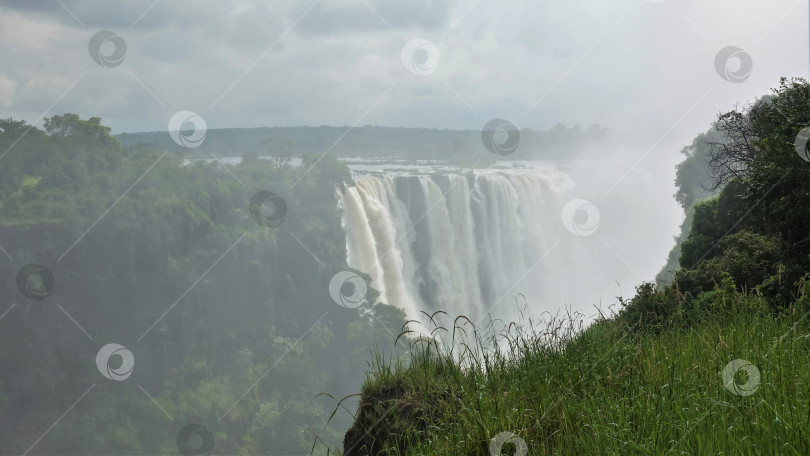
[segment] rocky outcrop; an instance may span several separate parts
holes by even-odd
[[[346,433],[344,439],[344,456],[376,456],[386,454],[386,450],[396,449],[398,454],[405,454],[407,448],[421,439],[428,424],[436,422],[440,416],[441,405],[450,395],[446,393],[434,392],[428,393],[407,387],[400,381],[396,381],[392,384],[370,391],[365,391],[361,397],[354,424]]]

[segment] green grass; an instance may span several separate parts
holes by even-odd
[[[810,326],[799,311],[777,316],[754,308],[713,313],[690,325],[632,333],[615,318],[601,320],[582,331],[576,318],[552,321],[548,326],[530,322],[487,337],[487,329],[474,328],[466,319],[458,319],[436,331],[445,341],[426,350],[412,350],[409,363],[386,361],[379,356],[364,387],[353,430],[366,438],[347,454],[422,455],[490,455],[489,443],[498,433],[512,432],[525,441],[530,455],[683,454],[810,454]],[[744,359],[758,368],[762,377],[755,392],[747,397],[727,390],[722,375],[725,366],[734,359]],[[737,384],[745,384],[748,374],[740,370],[734,378]],[[502,454],[514,454],[513,443],[504,445]],[[502,349],[486,349],[498,340]]]

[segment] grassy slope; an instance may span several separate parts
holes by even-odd
[[[630,333],[613,320],[603,320],[575,337],[561,336],[559,331],[513,336],[511,350],[485,355],[474,345],[464,358],[477,367],[461,370],[451,356],[417,357],[407,367],[378,364],[364,387],[356,426],[364,425],[378,445],[401,447],[380,454],[437,455],[489,455],[489,440],[503,431],[513,432],[526,441],[529,454],[583,455],[592,454],[810,454],[810,325],[800,311],[780,318],[752,308],[726,310],[721,318],[717,312],[688,327],[647,333]],[[761,382],[751,396],[736,395],[726,388],[721,374],[725,366],[737,357],[749,361],[761,371]],[[559,349],[549,348],[549,340],[569,340]],[[738,385],[747,382],[746,372],[739,372],[735,378]],[[512,454],[507,443],[502,454]],[[356,449],[348,454],[367,454]]]

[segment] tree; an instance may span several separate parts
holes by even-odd
[[[276,168],[288,168],[292,158],[292,154],[295,149],[295,142],[285,137],[276,137],[274,136],[264,140],[264,144],[265,144],[271,157],[271,160]]]
[[[740,112],[735,110],[730,112],[720,115],[713,125],[714,130],[718,132],[719,139],[707,142],[709,147],[708,162],[709,181],[708,190],[713,192],[718,190],[735,177],[742,181],[749,176],[750,166],[754,159],[757,152],[755,145],[757,139],[751,121],[750,112]],[[752,110],[757,109],[757,103],[748,109]]]
[[[44,125],[46,133],[53,136],[59,136],[64,137],[74,135],[81,136],[87,138],[95,138],[106,144],[119,141],[110,135],[111,129],[101,124],[101,119],[98,117],[92,117],[86,120],[82,120],[77,114],[68,113],[63,115],[56,115],[50,118],[44,118]]]
[[[15,120],[11,118],[5,119],[0,119],[0,131],[6,134],[12,134],[16,132],[22,133],[26,129],[27,125],[26,121],[22,120]]]
[[[711,182],[710,189],[723,188],[717,197],[695,205],[691,231],[683,244],[680,263],[686,270],[679,273],[677,281],[681,287],[704,291],[720,280],[723,272],[729,272],[737,285],[748,289],[766,282],[769,295],[776,302],[784,304],[795,298],[793,286],[810,267],[810,181],[810,164],[803,160],[795,150],[794,143],[798,132],[810,123],[810,87],[804,79],[783,80],[771,96],[762,98],[742,111],[736,110],[720,115],[714,125],[719,139],[708,141],[708,170]],[[689,192],[681,193],[679,187],[679,202],[686,203],[692,198]]]
[[[688,209],[696,203],[712,195],[713,191],[709,190],[712,186],[709,181],[709,173],[707,167],[707,161],[709,153],[709,144],[718,141],[719,136],[715,130],[709,130],[708,132],[698,135],[689,146],[684,147],[681,151],[685,159],[676,166],[676,176],[675,183],[677,190],[675,198],[684,209]]]

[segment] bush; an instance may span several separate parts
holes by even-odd
[[[728,274],[736,284],[738,290],[744,292],[752,291],[772,277],[779,270],[779,260],[782,250],[780,242],[774,238],[745,230],[734,234],[727,236],[717,243],[714,254],[710,259],[702,261],[695,269],[681,269],[676,274],[675,281],[683,292],[689,291],[695,295],[712,290],[722,284],[724,274]],[[774,289],[769,296],[775,295],[778,291]]]
[[[636,287],[636,296],[628,301],[619,298],[623,307],[619,314],[619,320],[626,324],[634,330],[646,330],[663,328],[677,309],[679,302],[677,298],[677,289],[669,286],[659,290],[653,282],[646,282]]]

